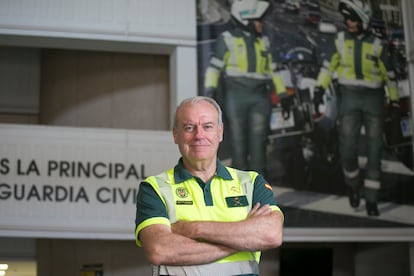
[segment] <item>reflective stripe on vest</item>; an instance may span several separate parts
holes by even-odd
[[[372,76],[377,82],[381,82],[381,86],[382,84],[382,78],[379,66],[380,66],[378,62],[377,61],[377,66],[373,66],[371,73]],[[378,57],[378,60],[380,57],[381,41],[379,38],[375,38],[372,48],[373,54],[374,56]]]
[[[207,275],[229,275],[252,274],[258,274],[259,266],[260,252],[239,252],[211,264],[188,266],[167,266],[163,265],[159,266],[155,266],[153,271],[158,271],[160,275],[198,275],[202,276]],[[173,177],[174,172],[173,169],[152,178],[156,181],[157,190],[159,191],[166,206],[170,222],[173,223],[177,220],[177,211],[176,198],[174,195],[174,187],[175,185]],[[237,177],[244,195],[248,198],[248,204],[245,208],[243,214],[248,214],[252,207],[252,203],[254,184],[254,179],[257,174],[250,172],[235,170],[230,168],[226,168],[232,173],[233,178]],[[194,185],[198,185],[199,184],[194,181]],[[203,219],[203,216],[198,219]],[[236,179],[232,181],[238,181]],[[151,185],[156,183],[150,183]]]
[[[204,86],[207,88],[217,88],[220,76],[220,73],[224,66],[224,62],[222,60],[215,57],[210,58],[210,65],[206,70],[205,81]]]
[[[254,261],[242,262],[220,263],[215,263],[193,266],[159,266],[159,275],[175,275],[202,276],[226,276],[235,275],[254,274],[259,275],[258,264]]]
[[[340,54],[341,62],[339,63],[343,64],[345,63],[344,58],[343,52],[342,52],[344,48],[345,34],[344,32],[339,32],[337,38],[337,47],[338,51]]]

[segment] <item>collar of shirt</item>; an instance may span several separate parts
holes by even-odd
[[[174,179],[175,183],[180,183],[185,181],[194,177],[194,176],[189,173],[186,169],[185,170],[182,163],[182,159],[181,157],[177,164],[174,168]],[[226,167],[220,162],[222,161],[217,160],[216,169],[216,173],[215,175],[222,178],[226,180],[231,180],[233,179],[230,173]]]

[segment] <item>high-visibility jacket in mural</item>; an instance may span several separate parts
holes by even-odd
[[[384,85],[387,89],[389,100],[394,101],[399,100],[397,86],[395,79],[395,73],[390,66],[386,44],[377,37],[372,34],[368,34],[359,39],[356,38],[351,34],[347,32],[339,32],[335,40],[334,49],[332,49],[324,61],[316,84],[326,89],[333,78],[334,73],[337,73],[338,82],[340,85],[360,87],[365,87],[373,89],[379,89],[382,93]]]
[[[269,38],[266,36],[258,36],[248,32],[244,31],[239,28],[235,28],[231,30],[223,32],[217,39],[214,54],[206,71],[204,87],[207,88],[217,88],[222,72],[231,80],[242,78],[254,82],[260,82],[272,80],[274,87],[278,94],[283,94],[286,90],[282,78],[276,71],[276,65],[273,61],[271,53]]]

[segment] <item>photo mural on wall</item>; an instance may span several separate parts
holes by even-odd
[[[380,99],[380,108],[367,98],[365,106],[378,111],[384,125],[384,132],[374,136],[368,134],[377,129],[370,126],[359,129],[360,137],[356,145],[343,146],[349,141],[341,125],[340,114],[346,108],[344,92],[335,73],[326,87],[321,87],[321,72],[323,65],[331,56],[331,46],[339,33],[346,30],[344,12],[340,13],[338,9],[339,0],[288,0],[256,1],[254,12],[248,12],[243,0],[197,0],[197,18],[199,94],[214,97],[223,109],[225,132],[218,156],[225,164],[244,169],[252,169],[261,172],[272,185],[278,202],[286,214],[285,223],[286,227],[414,227],[414,183],[412,125],[410,101],[411,95],[408,84],[408,67],[405,56],[404,39],[400,1],[392,1],[386,5],[376,1],[370,6],[371,16],[366,29],[375,34],[388,48],[387,53],[397,85],[395,92],[390,85],[385,90],[384,97]],[[350,185],[350,170],[346,161],[353,146],[357,152],[354,171],[359,176],[354,179],[355,186]],[[375,154],[371,146],[379,141],[383,143],[380,149],[380,175],[375,174]],[[263,32],[258,36],[257,27],[249,23],[249,18],[255,19],[261,17]],[[374,198],[377,210],[368,210],[368,204]],[[229,47],[234,47],[234,55],[228,54]],[[264,123],[267,127],[263,139],[262,130]],[[265,151],[264,156],[260,153],[264,145]],[[251,49],[260,54],[255,57]]]

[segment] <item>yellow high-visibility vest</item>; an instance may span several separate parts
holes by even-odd
[[[319,76],[318,74],[317,85],[324,87],[326,89],[331,81],[333,74],[337,73],[339,85],[348,85],[371,88],[375,89],[384,87],[384,83],[387,88],[390,100],[398,100],[398,91],[394,71],[386,67],[381,57],[384,49],[381,40],[374,36],[369,36],[361,40],[357,40],[351,37],[344,32],[340,32],[337,36],[335,42],[336,51],[329,60],[324,60]]]
[[[211,194],[214,194],[214,202],[213,206],[205,206],[204,194],[198,183],[192,178],[179,183],[175,183],[174,178],[174,169],[171,169],[159,175],[149,177],[144,181],[149,183],[160,197],[167,209],[170,223],[180,220],[191,221],[223,221],[227,222],[243,220],[247,218],[248,214],[252,207],[253,192],[255,179],[258,175],[257,173],[252,171],[248,172],[226,167],[234,180],[230,182],[219,177],[215,177],[210,184]],[[159,274],[163,275],[225,275],[258,274],[258,266],[261,252],[252,252],[244,251],[229,256],[214,263],[194,266],[160,266],[156,268]],[[272,206],[273,210],[278,206]],[[142,225],[142,228],[147,225]]]
[[[235,32],[226,31],[221,34],[226,46],[226,51],[222,57],[216,55],[211,58],[209,67],[207,68],[205,78],[205,88],[217,88],[221,73],[224,71],[227,76],[248,78],[256,80],[272,80],[275,88],[278,94],[286,92],[286,89],[281,75],[276,72],[276,65],[273,61],[270,49],[270,43],[268,37],[264,36],[256,38],[254,42],[254,48],[247,45],[245,36],[241,35],[235,35]],[[254,58],[255,67],[249,64],[249,56]]]

